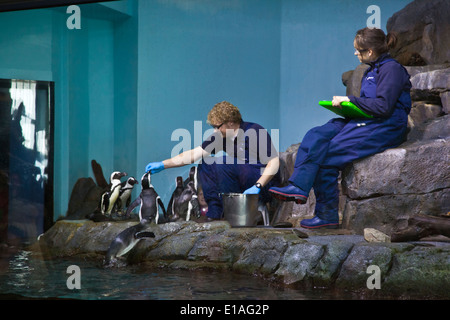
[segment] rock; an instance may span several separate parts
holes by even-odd
[[[448,90],[450,87],[450,67],[445,69],[440,69],[427,72],[422,72],[412,76],[410,80],[413,88],[419,90]]]
[[[412,292],[419,287],[423,298],[438,295],[447,295],[450,287],[450,252],[449,248],[431,248],[417,247],[412,250],[401,252],[395,255],[392,260],[392,266],[390,271],[382,285],[382,289],[390,292],[393,294],[404,294],[407,292]]]
[[[412,105],[411,111],[408,118],[408,127],[413,128],[428,121],[436,118],[442,114],[442,107],[439,105],[431,104],[421,101],[417,102],[414,102]]]
[[[437,70],[450,68],[450,63],[444,63],[442,64],[436,64],[421,66],[405,66],[405,67],[409,74],[411,78],[420,73],[424,73],[433,71]]]
[[[421,61],[425,64],[437,64],[450,62],[450,23],[450,2],[446,0],[415,0],[389,18],[387,24],[386,28],[388,32],[395,31],[398,35],[398,42],[396,48],[390,52],[399,62],[405,65],[413,65],[414,62]]]
[[[336,286],[342,288],[350,288],[355,286],[355,283],[359,283],[360,288],[366,285],[367,277],[368,279],[367,268],[371,265],[375,265],[379,267],[382,275],[386,275],[389,269],[393,253],[391,248],[389,247],[370,244],[364,245],[355,245],[355,246],[342,265],[339,275],[336,281]]]
[[[92,213],[97,209],[99,205],[99,201],[103,192],[103,188],[98,187],[95,183],[92,178],[82,178],[78,179],[74,186],[70,197],[67,214],[65,219],[72,220],[84,219],[86,215]]]
[[[323,256],[318,263],[314,270],[313,277],[315,287],[316,286],[323,287],[327,287],[331,283],[335,281],[337,277],[343,262],[346,260],[350,252],[354,245],[354,243],[346,238],[341,236],[342,237],[336,237],[331,241],[328,242]]]
[[[409,144],[416,143],[422,141],[437,140],[442,139],[446,139],[450,138],[450,115],[445,115],[418,125],[419,126],[414,126],[408,135],[408,141],[403,145],[407,146]]]
[[[450,112],[450,91],[444,91],[446,92],[442,92],[440,95],[442,106],[442,112],[445,114],[449,114]]]
[[[347,168],[343,184],[346,195],[353,199],[360,199],[383,195],[416,194],[421,194],[450,188],[450,167],[446,155],[450,154],[450,140],[442,139],[437,139],[424,142],[416,143],[403,147],[393,148],[367,158],[355,162]]]
[[[365,228],[364,231],[364,239],[368,242],[391,242],[390,236],[389,236],[385,234],[380,231],[373,228]]]
[[[428,193],[420,194],[388,195],[365,199],[353,200],[349,200],[346,204],[345,211],[341,227],[350,229],[359,234],[363,233],[364,228],[375,228],[387,234],[391,235],[399,219],[407,219],[416,214],[439,215],[449,207],[450,199],[450,190],[446,189]]]
[[[252,274],[262,274],[268,276],[277,270],[278,267],[285,251],[288,246],[288,242],[283,234],[263,234],[258,237],[253,238],[245,247],[237,262],[233,264],[233,270],[243,273]]]
[[[285,284],[288,285],[292,285],[302,281],[307,280],[310,276],[310,270],[314,268],[324,253],[324,246],[319,244],[309,243],[305,241],[305,242],[292,243],[285,252],[278,268],[275,272],[275,276]]]
[[[375,228],[390,235],[396,220],[402,217],[407,218],[414,214],[422,213],[436,215],[450,210],[450,167],[448,157],[450,153],[450,139],[434,139],[426,141],[419,141],[402,147],[390,149],[370,157],[355,162],[344,170],[343,177],[343,190],[348,199],[344,210],[343,227],[360,232],[368,227]]]
[[[363,76],[365,71],[367,70],[369,66],[365,64],[361,64],[357,66],[355,70],[352,70],[343,74],[342,79],[343,84],[347,87],[346,91],[346,95],[353,95],[357,97],[361,96],[360,95],[361,85],[361,80]]]
[[[408,243],[365,243],[361,235],[324,235],[320,232],[310,235],[308,239],[300,239],[289,229],[284,230],[267,228],[231,228],[227,221],[219,221],[211,223],[177,222],[149,226],[149,230],[155,233],[155,238],[140,241],[123,259],[129,263],[141,263],[148,267],[194,270],[229,272],[233,271],[245,274],[260,276],[286,286],[298,286],[311,285],[329,288],[335,287],[372,294],[373,290],[368,290],[366,286],[368,265],[376,265],[381,269],[382,287],[382,294],[388,296],[394,291],[396,295],[408,297],[412,294],[421,298],[423,287],[428,296],[445,299],[450,297],[448,290],[442,290],[448,283],[449,256],[450,244],[441,242],[440,247],[416,247]],[[97,259],[100,264],[112,240],[122,231],[137,222],[95,222],[88,220],[61,220],[48,230],[30,250],[46,252],[49,258],[76,256]],[[433,294],[434,286],[437,290]]]

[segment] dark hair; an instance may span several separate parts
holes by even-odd
[[[355,38],[355,41],[358,48],[362,50],[367,49],[373,50],[376,55],[380,55],[388,52],[392,48],[394,48],[397,42],[397,37],[395,33],[389,32],[386,36],[383,30],[376,28],[371,28],[367,27],[357,31]]]

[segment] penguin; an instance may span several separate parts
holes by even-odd
[[[175,208],[175,203],[177,203],[184,189],[183,180],[182,176],[178,176],[175,180],[176,186],[175,190],[173,191],[167,210],[167,215],[170,221],[175,221],[179,219],[179,214],[177,211],[178,208]]]
[[[197,193],[198,188],[197,171],[197,167],[193,166],[190,170],[189,178],[189,182],[187,183],[183,192],[188,198],[190,197],[187,214],[186,215],[186,221],[190,220],[194,217],[198,219],[201,215],[200,206]]]
[[[150,172],[146,172],[141,179],[141,187],[142,189],[139,197],[134,200],[127,209],[126,214],[127,218],[130,215],[133,209],[140,205],[139,216],[140,221],[144,220],[158,224],[159,214],[159,208],[161,208],[163,212],[163,217],[165,221],[167,218],[167,214],[163,203],[161,199],[155,190],[151,182],[151,176]]]
[[[189,177],[184,183],[182,191],[180,193],[180,189],[178,186],[179,181],[177,179],[177,187],[174,192],[171,206],[172,214],[169,221],[183,220],[188,221],[195,217],[195,218],[199,218],[201,214],[200,209],[197,193],[197,189],[198,185],[197,180],[197,167],[193,166],[190,170]]]
[[[104,259],[103,264],[104,267],[111,267],[117,262],[117,258],[122,256],[129,252],[140,240],[148,238],[155,238],[155,233],[147,231],[143,231],[149,224],[149,220],[142,219],[139,223],[128,228],[119,233],[116,237],[111,243],[107,252]]]
[[[131,202],[131,194],[135,184],[138,184],[138,181],[133,177],[129,177],[127,180],[121,183],[121,187],[120,191],[119,196],[115,204],[116,208],[118,212],[123,212],[125,208],[129,206]]]
[[[111,174],[110,179],[110,188],[108,191],[104,192],[101,198],[101,210],[102,214],[109,216],[111,213],[115,203],[119,197],[121,185],[121,178],[127,175],[127,172],[122,172],[116,171]]]

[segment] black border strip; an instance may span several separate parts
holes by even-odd
[[[0,12],[14,11],[34,9],[47,8],[63,6],[78,5],[83,4],[103,2],[116,1],[118,0],[102,0],[98,1],[92,0],[0,0]]]

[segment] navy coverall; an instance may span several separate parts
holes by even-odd
[[[411,106],[409,75],[405,68],[387,54],[383,54],[376,61],[369,64],[369,68],[365,73],[362,79],[360,97],[349,96],[350,101],[374,117],[369,119],[354,119],[334,118],[324,125],[313,128],[307,132],[299,148],[293,173],[289,181],[300,189],[305,197],[309,196],[309,191],[313,187],[316,199],[315,215],[321,219],[333,222],[338,222],[338,206],[339,202],[338,179],[339,170],[341,170],[352,161],[366,157],[399,145],[406,139],[407,121]]]
[[[237,136],[233,139],[222,138],[219,132],[213,134],[203,142],[202,149],[213,155],[223,150],[227,155],[204,158],[198,166],[198,178],[203,190],[204,198],[208,205],[207,217],[217,219],[222,218],[223,210],[221,193],[240,193],[253,186],[260,177],[265,167],[270,159],[279,156],[268,133],[263,127],[258,124],[249,122],[241,122]],[[270,187],[279,183],[279,173],[277,173],[270,183],[261,190],[260,194],[260,198],[265,202],[269,201],[271,196],[268,191]]]

